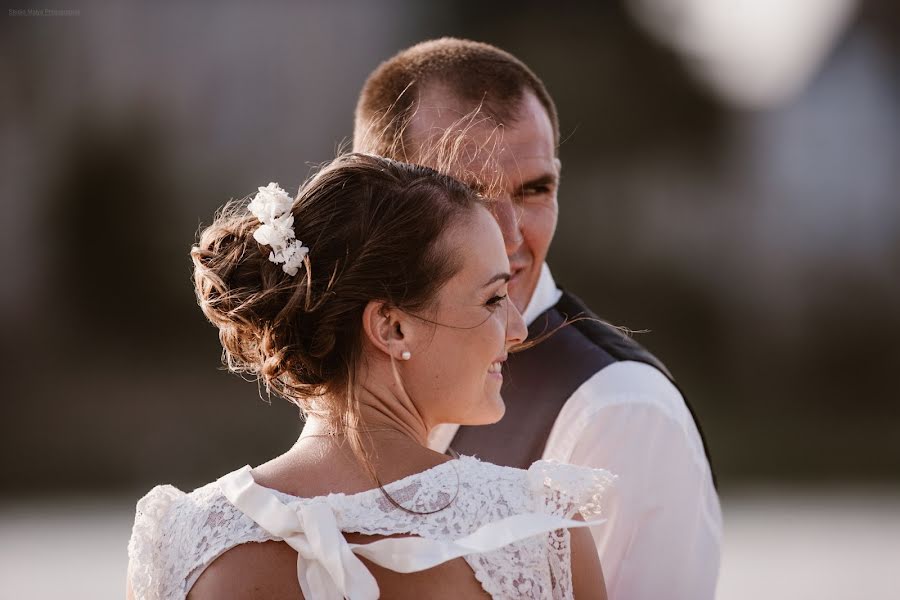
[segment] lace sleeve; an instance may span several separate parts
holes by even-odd
[[[617,477],[605,470],[564,464],[551,460],[539,460],[528,469],[527,476],[535,504],[534,510],[568,519],[579,513],[588,522],[595,522],[601,528],[606,517],[609,494]],[[548,563],[554,598],[573,598],[571,566],[571,543],[570,532],[564,528],[547,533]]]
[[[132,533],[128,546],[128,555],[129,559],[128,576],[136,600],[155,600],[160,598],[162,577],[163,553],[167,546],[165,531],[167,517],[173,504],[185,494],[173,486],[163,485],[154,488],[138,501]]]
[[[541,460],[534,463],[528,470],[528,476],[532,491],[536,493],[538,505],[536,509],[566,518],[570,518],[578,512],[588,522],[605,516],[608,498],[617,477],[608,471],[566,464],[553,460]]]

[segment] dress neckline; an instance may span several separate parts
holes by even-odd
[[[313,496],[299,496],[257,483],[252,473],[251,465],[246,465],[232,474],[245,472],[252,482],[253,487],[259,488],[289,501],[306,503],[321,500],[343,500],[361,498],[377,493],[381,493],[381,489],[377,487],[351,494],[340,492],[332,492],[328,494]],[[471,461],[481,462],[476,457],[461,455],[456,459],[451,459],[419,472],[408,475],[384,485],[383,489],[390,492],[407,486],[417,479],[429,474],[436,474],[441,471],[445,470],[451,466],[455,467]]]

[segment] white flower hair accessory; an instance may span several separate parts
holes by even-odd
[[[266,187],[258,187],[259,192],[249,204],[247,209],[262,223],[253,233],[254,239],[261,244],[270,246],[272,250],[268,257],[271,262],[282,265],[283,271],[289,275],[295,276],[309,251],[308,247],[302,245],[301,241],[296,239],[293,227],[294,218],[292,213],[293,199],[277,183],[273,182]]]

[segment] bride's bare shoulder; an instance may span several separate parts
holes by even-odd
[[[217,558],[201,575],[188,594],[188,600],[244,600],[256,598],[265,598],[275,600],[304,598],[300,589],[297,577],[297,553],[289,546],[282,542],[269,541],[261,543],[248,543],[233,547]]]

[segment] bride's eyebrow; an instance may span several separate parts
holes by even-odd
[[[511,278],[511,274],[507,272],[502,272],[495,275],[491,278],[484,284],[483,283],[482,288],[486,287],[500,280],[508,282]]]

